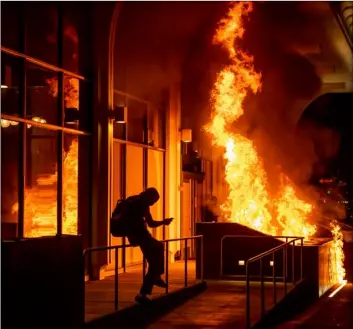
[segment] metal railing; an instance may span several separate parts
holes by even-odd
[[[302,237],[294,236],[257,236],[237,235],[224,235],[221,240],[220,245],[221,243],[220,252],[220,275],[222,278],[223,274],[223,244],[224,240],[229,239],[264,239],[271,240],[271,238],[278,239],[279,243],[280,241],[279,240],[284,240],[282,241],[288,242],[288,239],[303,239]],[[286,274],[287,272],[287,265],[286,267]],[[301,251],[302,253],[302,248]]]
[[[169,292],[169,243],[174,242],[184,241],[185,250],[184,271],[184,287],[186,288],[188,285],[188,267],[187,260],[188,262],[187,249],[189,240],[200,240],[200,280],[204,282],[203,269],[203,237],[204,236],[200,235],[188,237],[163,240],[159,241],[165,244],[165,278],[166,284],[165,293],[168,294]],[[129,245],[124,245],[104,246],[88,248],[84,250],[83,255],[83,261],[85,265],[86,257],[94,252],[113,250],[115,250],[115,254],[114,287],[114,310],[117,311],[118,309],[118,281],[118,270],[119,255],[118,250],[125,248],[135,248],[138,246]],[[145,258],[143,258],[142,265],[142,274],[144,278],[146,271],[146,263]],[[84,274],[85,276],[85,269]]]
[[[272,254],[272,273],[273,295],[273,302],[275,306],[277,302],[276,280],[275,271],[275,253],[282,249],[283,253],[283,260],[282,267],[283,275],[284,291],[285,297],[287,294],[287,250],[288,246],[292,244],[292,280],[293,284],[296,284],[295,277],[295,255],[294,250],[296,241],[300,241],[300,281],[302,281],[303,275],[302,251],[303,247],[303,237],[295,237],[288,241],[289,237],[280,237],[282,238],[286,238],[287,241],[280,245],[258,255],[251,258],[246,261],[246,328],[250,329],[251,324],[250,313],[250,284],[249,265],[259,260],[260,264],[260,274],[261,308],[261,317],[265,316],[265,291],[264,287],[263,264],[263,259],[268,256]]]

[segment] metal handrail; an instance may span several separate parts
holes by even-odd
[[[137,247],[133,245],[130,244],[126,245],[102,246],[88,248],[83,251],[84,274],[85,272],[85,262],[86,256],[94,252],[100,251],[115,250],[115,260],[114,283],[114,310],[117,311],[118,309],[118,256],[118,250],[124,248],[130,248]],[[166,289],[165,293],[168,294],[169,278],[169,242],[185,241],[185,251],[187,248],[187,244],[188,240],[195,240],[200,239],[201,243],[200,252],[200,277],[201,281],[204,281],[203,266],[203,235],[197,235],[197,236],[169,239],[159,241],[166,245],[165,251],[166,251],[165,263],[166,261],[165,272]],[[188,259],[187,252],[185,256],[184,271],[184,287],[186,288],[188,284],[187,279],[187,263]],[[145,258],[143,258],[142,267],[143,265],[143,277],[145,276],[145,272],[146,266]]]
[[[245,238],[264,239],[268,239],[272,238],[279,239],[285,239],[286,242],[288,242],[288,239],[301,239],[301,237],[295,236],[257,236],[239,235],[224,235],[221,239],[220,245],[221,243],[220,252],[221,255],[220,260],[220,275],[222,278],[223,274],[223,242],[225,239],[232,238]]]
[[[300,281],[302,281],[303,275],[302,255],[303,241],[304,237],[295,237],[295,238],[269,250],[253,257],[247,260],[246,265],[246,328],[250,329],[251,324],[250,317],[250,286],[249,265],[257,261],[260,261],[261,295],[261,315],[264,316],[265,314],[265,296],[264,287],[263,264],[262,259],[267,256],[272,255],[272,272],[273,294],[273,298],[274,306],[277,302],[276,297],[275,262],[275,252],[283,249],[283,262],[282,266],[283,270],[283,280],[284,284],[285,296],[287,295],[287,249],[288,245],[293,244],[292,251],[292,276],[293,284],[296,284],[295,277],[295,264],[294,259],[295,255],[294,251],[295,243],[296,241],[300,240]]]

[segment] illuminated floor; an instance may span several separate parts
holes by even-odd
[[[110,277],[99,281],[86,282],[85,289],[85,320],[88,321],[107,314],[114,312],[114,277]],[[119,302],[118,309],[120,310],[134,304],[134,297],[139,291],[142,281],[142,270],[138,269],[127,273],[119,274],[119,290],[118,297]],[[184,260],[170,265],[169,270],[169,291],[171,292],[184,287]],[[195,266],[195,261],[188,261],[188,284],[190,285],[196,283]],[[165,289],[154,287],[152,298],[155,298],[165,293]]]
[[[222,329],[239,328],[245,328],[245,316],[246,318],[245,307],[246,298],[245,291],[245,286],[243,282],[217,282],[207,281],[208,287],[206,291],[187,302],[148,327],[150,329],[174,329],[181,328],[186,329],[201,328],[205,329],[218,328]],[[251,284],[251,323],[254,324],[260,319],[261,311],[260,288],[258,283]],[[265,290],[265,309],[268,310],[273,307],[273,293],[272,284],[267,284]],[[283,284],[277,284],[277,300],[279,301],[284,295]],[[288,284],[288,292],[292,286]]]

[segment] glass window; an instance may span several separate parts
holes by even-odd
[[[62,233],[72,235],[77,235],[78,231],[78,181],[79,159],[79,139],[77,135],[68,134],[64,134],[64,141],[63,164],[63,210]]]
[[[91,205],[92,205],[91,198],[91,183],[92,179],[91,172],[92,174],[90,158],[91,160],[91,136],[85,136],[81,135],[75,138],[78,140],[78,234],[82,235],[84,249],[90,246],[91,220],[91,214],[92,210]]]
[[[19,180],[18,182],[19,175],[20,153],[20,125],[17,121],[11,124],[6,120],[1,119],[1,229],[2,239],[9,239],[17,237],[18,211],[18,194]]]
[[[112,207],[114,208],[115,205],[118,200],[122,198],[122,171],[123,167],[122,166],[123,148],[124,146],[120,143],[116,141],[113,141],[113,173],[112,194]]]
[[[148,151],[148,174],[147,181],[148,187],[155,187],[158,191],[160,195],[160,199],[156,204],[151,207],[151,214],[155,220],[163,220],[163,207],[164,199],[163,201],[164,178],[164,152],[159,151],[150,149]],[[154,235],[158,239],[163,239],[163,227],[160,227],[155,230]]]
[[[25,208],[24,231],[26,237],[52,236],[57,234],[57,132],[31,126],[27,130],[26,153],[26,179],[25,202]]]
[[[165,119],[165,115],[164,111],[160,108],[152,107],[152,105],[149,109],[148,117],[148,144],[155,147],[164,148],[165,146],[165,123],[166,125]]]
[[[14,50],[21,51],[22,46],[20,43],[20,36],[21,30],[20,32],[21,24],[20,26],[21,20],[20,20],[23,10],[23,3],[15,1],[2,1],[1,4],[1,45],[9,48]]]
[[[90,3],[85,3],[84,11],[87,13],[83,14],[82,4],[78,2],[62,2],[63,10],[63,67],[67,70],[87,76],[89,72],[89,66],[91,53],[90,48],[90,30],[89,17]]]
[[[127,138],[129,141],[142,144],[146,142],[147,144],[147,105],[130,99],[127,105],[128,108],[127,113]]]
[[[126,197],[133,195],[140,194],[143,190],[143,148],[141,147],[130,145],[126,145]],[[127,264],[138,263],[142,261],[142,254],[139,248],[130,248],[126,250],[126,260]]]
[[[27,63],[27,118],[45,123],[48,123],[56,125],[58,124],[58,110],[59,106],[58,97],[58,73],[44,69],[30,63]]]
[[[77,129],[84,131],[90,131],[91,126],[91,108],[89,102],[89,90],[90,84],[76,78],[66,75],[64,75],[64,126],[68,128]]]
[[[82,234],[84,238],[84,243],[86,247],[89,245],[88,236],[89,238],[90,208],[90,166],[88,162],[90,154],[90,140],[88,136],[77,135],[65,133],[64,138],[63,163],[63,212],[62,233],[64,234],[73,235]]]
[[[53,2],[44,2],[30,2],[26,3],[26,54],[32,57],[37,58],[45,62],[56,65],[58,64],[58,11],[57,4]]]
[[[112,171],[113,169],[112,182],[112,211],[115,206],[117,201],[122,198],[122,175],[123,165],[122,167],[123,151],[124,145],[116,141],[113,141],[113,164]],[[119,245],[123,244],[123,238],[120,238],[111,236],[110,245]],[[115,263],[115,252],[113,249],[109,254],[111,263]],[[119,263],[119,267],[121,267],[123,258],[122,255],[123,250],[120,249],[118,257]]]
[[[10,115],[19,116],[21,110],[19,102],[20,78],[21,73],[21,69],[23,66],[23,62],[21,59],[2,53],[1,56],[1,110],[2,112]]]
[[[127,126],[125,121],[125,123],[121,122],[114,122],[113,125],[113,137],[117,139],[126,140],[126,128]],[[125,107],[127,103],[127,101],[126,97],[115,92],[114,95],[114,106],[115,108],[120,107]]]

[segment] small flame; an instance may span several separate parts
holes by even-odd
[[[336,221],[332,221],[330,224],[333,237],[333,245],[330,249],[331,265],[330,269],[332,278],[332,282],[337,282],[341,284],[346,283],[345,277],[346,273],[344,266],[343,238],[343,235],[340,227]]]

